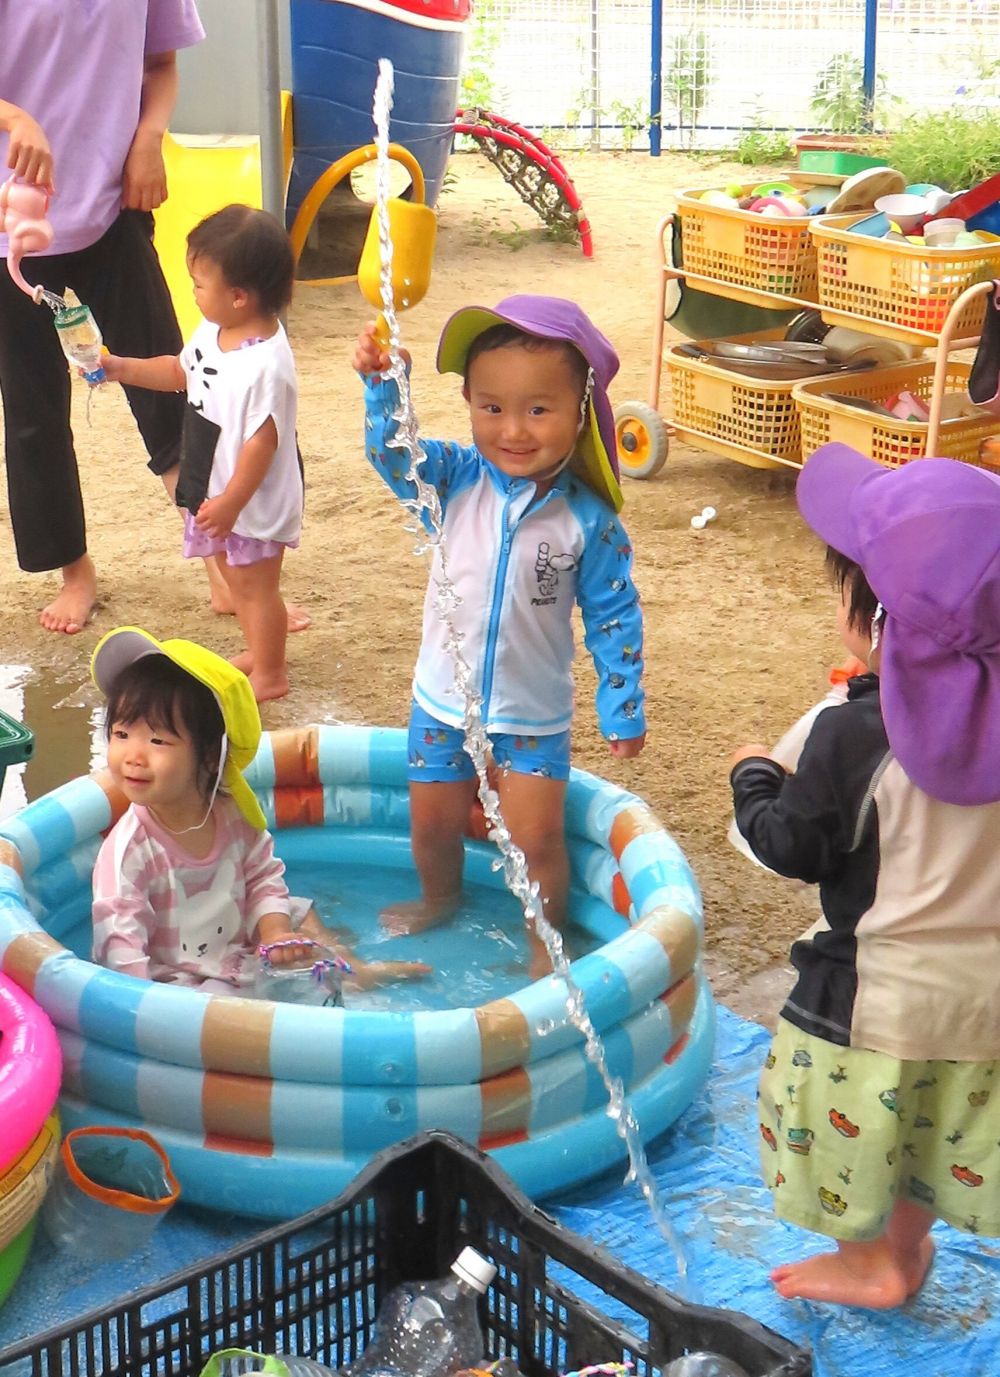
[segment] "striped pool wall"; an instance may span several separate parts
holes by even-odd
[[[606,1092],[568,1015],[564,983],[551,975],[477,1008],[391,1012],[292,1006],[144,982],[79,960],[58,941],[89,901],[89,872],[101,840],[126,805],[104,773],[72,782],[29,805],[0,828],[0,968],[39,1000],[57,1026],[65,1060],[64,1111],[67,1126],[109,1122],[148,1129],[164,1143],[189,1200],[210,1206],[248,1209],[264,1217],[287,1217],[337,1192],[377,1149],[427,1127],[446,1126],[495,1153],[527,1191],[538,1196],[582,1180],[622,1157],[623,1147],[607,1115]],[[606,1049],[610,1072],[626,1085],[646,1139],[661,1132],[684,1109],[708,1073],[714,1023],[711,996],[700,967],[702,916],[698,886],[680,849],[640,799],[581,770],[570,772],[565,822],[578,908],[608,941],[572,964],[573,976]],[[320,726],[266,734],[247,776],[260,797],[285,859],[309,858],[318,828],[328,832],[331,855],[350,857],[362,843],[405,846],[408,829],[406,732],[400,729]],[[469,842],[470,870],[491,874],[492,848]]]

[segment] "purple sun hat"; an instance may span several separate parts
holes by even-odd
[[[885,614],[880,641],[880,698],[889,745],[908,777],[928,795],[948,803],[971,805],[1000,801],[1000,475],[945,457],[916,460],[896,470],[884,467],[843,444],[831,443],[816,451],[805,463],[797,483],[797,500],[802,517],[826,543],[860,565]]]
[[[526,294],[507,297],[494,308],[471,306],[455,312],[444,325],[438,348],[437,371],[464,374],[469,350],[476,337],[498,324],[509,324],[540,338],[569,342],[581,353],[592,371],[593,381],[587,408],[587,420],[578,440],[578,475],[618,512],[623,505],[617,451],[615,422],[607,390],[618,370],[620,361],[612,345],[577,304],[561,298]]]

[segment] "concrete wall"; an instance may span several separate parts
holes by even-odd
[[[205,42],[179,52],[180,92],[171,128],[181,134],[256,134],[259,126],[257,64],[257,14],[264,3],[273,3],[278,11],[282,86],[290,90],[291,80],[289,25],[289,0],[196,0],[206,33]]]

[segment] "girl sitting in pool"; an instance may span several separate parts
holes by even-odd
[[[100,848],[93,876],[93,960],[123,973],[218,993],[252,993],[258,945],[285,942],[269,958],[280,965],[307,958],[316,939],[351,961],[354,981],[361,986],[424,977],[431,968],[412,962],[360,962],[335,945],[308,901],[291,898],[258,801],[241,773],[256,753],[262,729],[251,683],[242,671],[207,649],[186,640],[159,641],[139,628],[123,627],[109,633],[97,646],[91,663],[94,680],[105,695],[109,771],[130,805]]]

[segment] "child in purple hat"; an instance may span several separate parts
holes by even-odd
[[[573,606],[578,603],[598,678],[596,705],[602,732],[618,758],[637,756],[645,742],[641,610],[631,574],[632,545],[616,514],[621,505],[613,418],[606,390],[619,365],[613,348],[577,305],[557,298],[515,295],[492,309],[470,307],[455,313],[443,328],[437,368],[463,375],[474,445],[425,440],[421,476],[440,496],[449,572],[460,598],[454,614],[493,751],[504,818],[540,890],[548,920],[558,928],[565,922],[569,870],[563,823],[573,710]],[[446,629],[435,609],[434,587],[441,575],[441,552],[436,548],[424,613],[423,638],[414,677],[409,742],[412,845],[423,897],[382,913],[391,930],[413,932],[447,920],[460,904],[464,835],[476,787],[473,763],[464,750],[464,703],[456,690]],[[380,375],[390,361],[369,327],[359,337],[353,361],[365,384],[366,454],[376,470],[403,501],[414,497],[407,453],[393,446],[399,397],[395,381]],[[532,974],[548,968],[545,953],[533,946]]]
[[[737,824],[759,861],[781,874],[819,884],[823,917],[791,948],[798,980],[783,1008],[759,1086],[761,1161],[780,1217],[837,1240],[837,1250],[776,1267],[771,1276],[781,1295],[873,1308],[901,1305],[922,1286],[934,1255],[929,1229],[937,1218],[968,1232],[1000,1237],[1000,1074],[1000,1003],[996,995],[1000,910],[1000,476],[949,459],[927,459],[890,471],[841,444],[830,444],[807,460],[796,487],[800,512],[825,543],[839,601],[836,623],[845,644],[871,671],[850,681],[847,701],[820,712],[792,775],[756,744],[736,751],[731,777]]]

